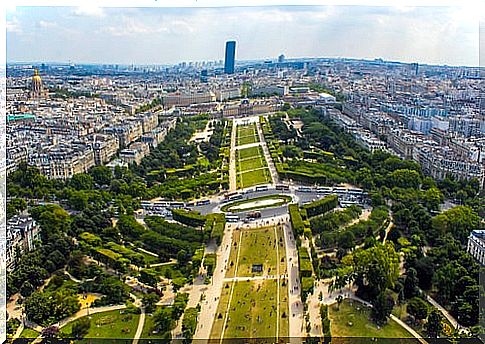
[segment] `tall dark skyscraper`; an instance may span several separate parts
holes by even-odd
[[[234,72],[235,60],[236,42],[234,41],[228,41],[226,42],[225,55],[224,72],[227,74],[233,74]]]

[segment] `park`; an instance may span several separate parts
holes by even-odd
[[[252,147],[237,149],[237,156],[236,166],[237,176],[237,182],[238,188],[247,188],[255,185],[271,183],[272,180],[261,146],[252,146]]]
[[[253,338],[270,337],[275,338],[288,336],[288,293],[286,277],[286,265],[285,242],[283,236],[283,229],[280,225],[264,227],[238,229],[234,230],[230,255],[227,264],[226,275],[211,333],[211,338]]]

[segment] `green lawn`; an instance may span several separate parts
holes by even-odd
[[[256,281],[240,281],[235,284],[228,316],[224,338],[267,338],[276,336],[277,322],[279,320],[279,337],[288,337],[288,316],[287,302],[280,303],[280,317],[277,313],[277,280],[258,280]],[[225,312],[227,308],[227,301],[230,292],[230,284],[225,284],[229,287],[223,289],[223,291],[212,330],[211,338],[220,338],[224,321]],[[286,287],[280,286],[280,295],[283,294],[287,295]]]
[[[274,227],[264,227],[264,228],[235,231],[234,233],[232,250],[230,254],[229,267],[226,276],[230,277],[234,277],[238,251],[239,255],[237,276],[241,277],[271,275],[276,275],[277,271],[277,262],[276,245],[278,242],[279,248],[280,260],[279,264],[280,274],[286,274],[286,263],[281,261],[285,253],[285,248],[283,234],[281,228],[276,229],[277,237],[276,239]],[[253,264],[263,264],[263,272],[252,272],[252,268]],[[242,245],[239,249],[238,245]]]
[[[38,337],[40,333],[32,329],[24,327],[24,328],[19,337],[20,338],[36,338]]]
[[[243,137],[252,136],[256,136],[257,132],[256,124],[254,122],[253,124],[245,126],[238,126],[237,129],[237,137],[238,139]]]
[[[88,333],[84,338],[107,338],[126,339],[130,339],[134,337],[137,328],[140,315],[134,314],[120,313],[125,311],[123,310],[115,310],[107,312],[97,313],[90,316],[91,320],[91,326]],[[73,322],[70,322],[60,330],[62,334],[70,335]]]
[[[413,336],[406,330],[393,320],[389,320],[387,324],[380,328],[370,320],[370,310],[359,302],[352,300],[344,300],[340,306],[340,310],[337,310],[337,305],[329,306],[329,317],[331,321],[331,329],[332,337],[367,337],[390,338],[413,338]]]
[[[242,136],[238,138],[237,145],[239,146],[259,142],[259,139],[257,135],[252,135],[248,136]]]
[[[262,150],[260,146],[255,146],[253,147],[245,148],[237,150],[237,158],[238,160],[245,159],[253,157],[263,156],[263,154]]]
[[[237,171],[239,172],[248,171],[260,168],[266,166],[266,162],[264,158],[265,157],[258,156],[258,157],[241,160],[239,162]]]
[[[265,169],[260,169],[247,172],[244,172],[240,174],[240,179],[239,183],[242,188],[245,188],[260,184],[264,184],[271,183],[272,179],[271,178],[270,172],[268,168],[263,168]]]
[[[276,337],[277,320],[279,331],[279,337],[287,337],[289,332],[289,324],[288,291],[282,280],[272,279],[261,279],[259,280],[244,280],[236,282],[226,282],[223,287],[219,301],[211,333],[211,338],[220,338],[223,330],[226,312],[229,306],[224,338],[245,338]],[[236,230],[233,234],[233,243],[230,254],[228,270],[226,274],[226,278],[234,278],[237,254],[239,254],[237,277],[269,275],[276,275],[278,266],[280,275],[286,274],[286,262],[283,258],[285,250],[282,228],[277,228],[275,233],[275,227],[263,227],[265,228]],[[252,264],[263,264],[263,273],[251,273]],[[277,259],[276,244],[281,255],[280,260]],[[234,289],[231,300],[231,290],[232,286]],[[278,301],[278,283],[280,283]]]
[[[141,339],[166,339],[167,334],[161,333],[153,333],[154,324],[153,319],[153,315],[151,314],[146,314],[144,327],[141,335]]]

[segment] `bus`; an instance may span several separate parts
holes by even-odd
[[[318,187],[316,191],[318,195],[319,194],[331,194],[333,192],[333,188],[331,187]]]
[[[240,221],[239,220],[239,216],[237,215],[226,215],[225,218],[226,218],[226,222],[232,222],[232,223]]]
[[[229,199],[227,200],[232,201],[239,200],[243,199],[243,196],[239,194],[236,194],[236,195],[229,197]]]
[[[278,184],[277,186],[276,184],[276,190],[287,190],[291,189],[289,187],[289,185],[282,184]]]
[[[347,189],[344,187],[336,187],[333,189],[334,193],[338,193],[336,194],[341,195],[347,193]]]
[[[173,208],[182,208],[186,205],[182,202],[170,202],[170,207]]]
[[[255,191],[257,192],[262,191],[266,191],[268,190],[268,186],[266,185],[262,186],[256,186]]]
[[[234,192],[230,193],[226,193],[224,196],[225,199],[228,199],[233,196],[238,195],[238,192]]]
[[[152,205],[152,202],[150,201],[141,201],[140,204],[142,208],[149,207],[153,206]]]
[[[311,187],[304,186],[300,186],[298,189],[299,192],[310,192],[312,191]]]
[[[202,201],[197,201],[196,203],[196,207],[197,206],[207,205],[211,203],[211,201],[209,200],[200,200]]]
[[[359,196],[363,195],[364,193],[362,189],[358,188],[350,188],[347,190],[348,194]]]

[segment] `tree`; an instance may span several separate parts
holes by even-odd
[[[430,210],[439,210],[439,208],[440,204],[444,201],[444,197],[440,190],[436,187],[432,187],[430,188],[424,192],[423,198],[425,206]]]
[[[180,267],[186,266],[190,259],[190,257],[187,252],[186,250],[182,249],[177,254],[177,262]]]
[[[87,335],[89,331],[91,324],[90,318],[86,316],[79,319],[73,323],[71,330],[71,334],[73,338],[78,338],[80,339]]]
[[[25,301],[25,311],[29,320],[42,324],[51,323],[71,315],[78,311],[80,307],[76,293],[70,289],[61,288],[52,292],[35,292]]]
[[[348,230],[344,230],[344,231],[338,233],[337,238],[337,244],[339,248],[343,248],[344,250],[348,250],[354,247],[355,245],[355,236],[352,231]]]
[[[89,172],[89,173],[93,178],[96,183],[100,185],[110,185],[112,177],[112,172],[110,168],[106,166],[96,166],[92,168],[91,168]]]
[[[86,209],[88,206],[88,199],[89,201],[88,193],[83,191],[72,191],[68,199],[69,204],[72,208],[76,210],[81,210],[79,211]]]
[[[416,269],[412,268],[409,268],[406,272],[406,277],[404,281],[404,297],[408,299],[413,297],[418,296],[419,292],[418,284],[419,282]]]
[[[142,299],[143,306],[144,306],[147,313],[151,313],[155,310],[156,304],[160,299],[160,298],[156,293],[152,292],[151,293],[145,294]]]
[[[44,242],[52,242],[51,240],[47,240],[55,234],[64,234],[70,229],[71,219],[69,215],[64,209],[59,206],[55,204],[49,204],[47,205],[39,206],[31,209],[31,214],[34,219],[38,222],[42,230],[41,235]]]
[[[442,316],[440,312],[436,309],[434,307],[428,317],[428,320],[426,326],[426,330],[429,336],[433,338],[434,338],[438,337],[441,333],[443,328],[442,321]]]
[[[375,246],[365,249],[357,249],[351,254],[342,258],[342,266],[338,269],[335,284],[335,288],[342,288],[348,283],[355,282],[361,291],[366,290],[370,299],[372,299],[394,285],[399,275],[399,255],[395,250],[392,242],[387,242],[384,244],[376,241]]]
[[[140,282],[141,282],[153,287],[156,287],[159,280],[157,273],[153,270],[149,269],[145,269],[141,271],[140,272],[140,276],[139,278]]]
[[[419,281],[419,287],[424,290],[428,290],[431,289],[434,275],[434,266],[433,262],[431,258],[426,256],[419,259],[415,262],[414,266],[417,272],[417,276]]]
[[[92,178],[89,174],[83,173],[79,173],[73,175],[70,180],[69,183],[70,186],[77,190],[91,190],[94,184],[93,176]]]
[[[428,304],[422,298],[418,297],[413,297],[408,303],[407,308],[407,312],[411,315],[417,320],[422,320],[427,318],[429,309]]]
[[[171,330],[174,326],[175,325],[175,321],[173,320],[172,309],[167,307],[162,307],[157,309],[153,315],[153,321],[155,325],[155,327],[159,332],[164,333]]]
[[[184,316],[182,322],[182,327],[183,337],[185,338],[184,343],[192,343],[191,339],[192,339],[197,327],[197,318],[200,306],[199,306],[195,308],[189,308],[184,312]]]
[[[387,317],[390,315],[395,303],[390,293],[386,289],[378,294],[374,302],[373,303],[372,316],[375,322],[379,324],[383,324],[387,322]]]
[[[181,288],[187,283],[187,279],[183,277],[177,277],[179,278],[174,278],[172,281],[172,283],[174,291],[178,291]]]
[[[408,169],[397,169],[389,174],[387,184],[390,188],[394,187],[409,188],[418,189],[421,183],[421,176],[417,171]]]
[[[432,235],[436,238],[443,237],[446,233],[450,233],[455,238],[465,245],[467,242],[470,232],[476,229],[479,229],[480,223],[480,218],[477,213],[467,206],[457,206],[446,211],[432,218]]]
[[[21,198],[16,198],[9,200],[7,203],[7,218],[11,218],[14,215],[27,209],[27,204],[25,200]]]
[[[20,289],[20,294],[24,297],[29,297],[35,290],[35,289],[29,281],[27,279],[22,285]]]
[[[42,337],[47,338],[55,338],[58,336],[59,332],[59,327],[54,325],[50,325],[52,326],[45,327],[42,331]]]
[[[340,295],[338,295],[336,299],[337,303],[337,308],[339,311],[340,307],[340,306],[343,301],[343,297],[340,293]]]
[[[119,231],[122,235],[125,235],[136,239],[140,237],[146,230],[142,225],[138,223],[134,217],[130,215],[121,215],[117,224]]]

